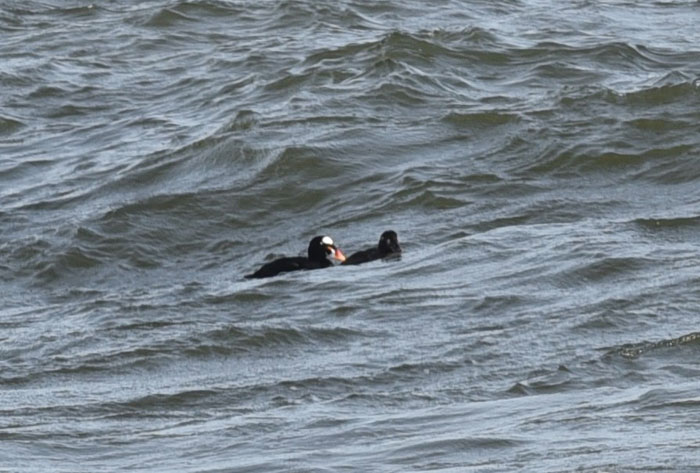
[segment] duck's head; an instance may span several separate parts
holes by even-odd
[[[401,253],[401,248],[398,241],[398,237],[396,232],[392,230],[389,230],[382,233],[378,245],[378,250],[382,253]]]
[[[327,261],[334,262],[334,261],[343,262],[346,258],[342,251],[337,247],[331,237],[327,236],[316,236],[310,241],[308,249],[308,259],[319,262]]]

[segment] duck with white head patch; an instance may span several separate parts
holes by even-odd
[[[253,273],[245,276],[247,278],[263,278],[275,276],[281,273],[299,270],[309,270],[325,268],[333,265],[333,261],[343,262],[346,258],[342,252],[335,244],[331,237],[327,236],[316,236],[309,243],[307,257],[283,257],[266,264]]]

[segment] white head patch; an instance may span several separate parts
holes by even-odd
[[[321,241],[322,241],[322,244],[330,246],[333,246],[334,244],[333,240],[328,236],[324,236]]]

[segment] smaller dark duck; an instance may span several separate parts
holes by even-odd
[[[401,250],[396,232],[389,230],[382,233],[377,247],[360,251],[352,254],[351,256],[347,257],[343,263],[345,265],[356,265],[392,256],[401,254]]]
[[[308,248],[308,257],[284,257],[263,265],[260,269],[253,273],[245,276],[245,278],[263,278],[275,276],[281,273],[299,270],[309,270],[325,268],[333,265],[332,260],[336,260],[342,262],[346,260],[345,256],[340,249],[336,247],[332,239],[328,236],[316,236],[310,242]]]

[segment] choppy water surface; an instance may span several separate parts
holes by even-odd
[[[0,472],[89,472],[484,471],[561,472],[698,471],[700,408],[700,257],[700,34],[698,1],[376,1],[95,1],[0,2],[0,434]],[[376,244],[381,231],[396,229],[405,251],[401,260],[289,274],[262,281],[241,278],[275,256],[302,254],[311,236],[327,233],[348,253]]]

